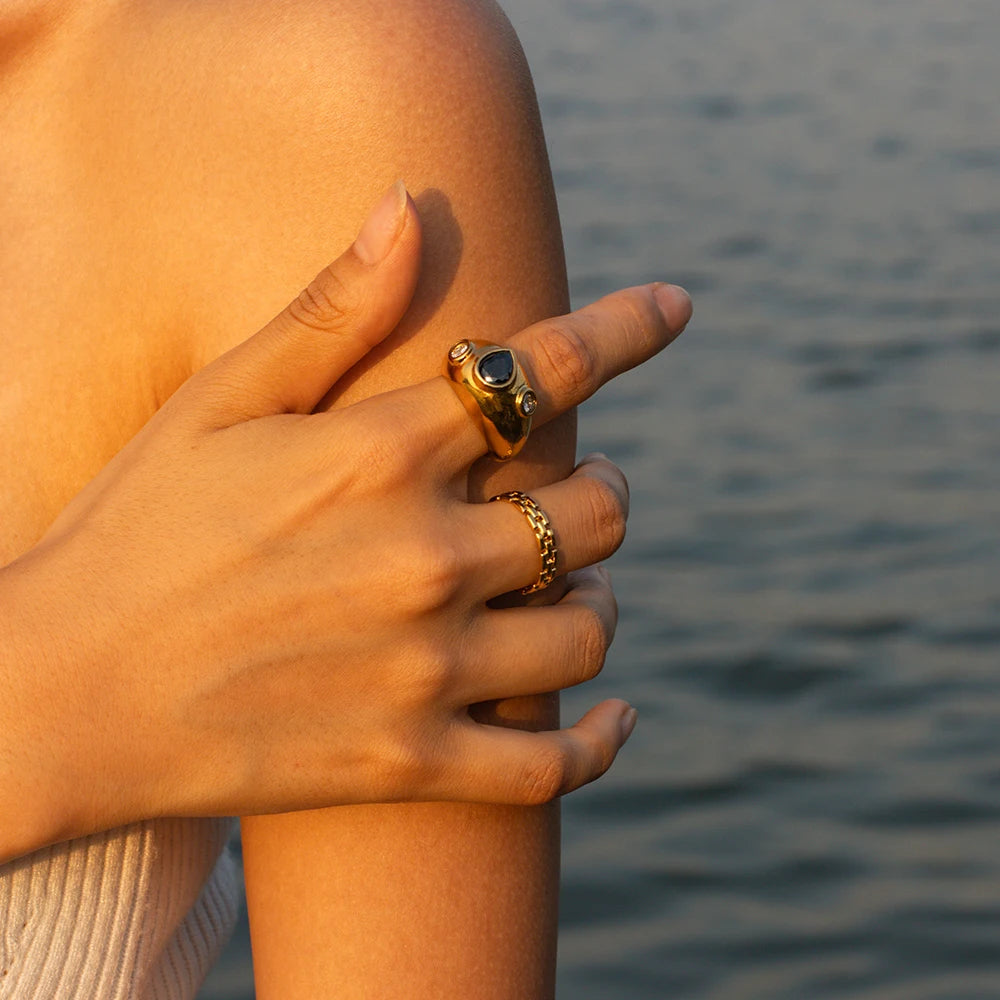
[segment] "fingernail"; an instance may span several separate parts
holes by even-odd
[[[595,567],[598,573],[607,584],[611,584],[611,576],[604,564],[599,564]]]
[[[371,211],[354,243],[354,251],[363,262],[372,266],[384,259],[395,243],[402,227],[407,201],[407,194],[405,186],[401,180],[397,180],[385,193]]]
[[[692,312],[692,305],[690,297],[686,290],[680,286],[664,283],[656,285],[653,290],[653,295],[664,317],[672,329],[683,330],[691,318]]]
[[[621,734],[623,743],[628,740],[635,728],[638,716],[638,712],[634,707],[630,707],[623,715],[621,721]]]
[[[607,456],[601,452],[595,451],[587,454],[582,458],[579,464],[584,464],[599,461],[608,461]]]

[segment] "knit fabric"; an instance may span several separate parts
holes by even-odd
[[[49,847],[0,867],[0,999],[11,1000],[191,1000],[227,940],[235,923],[239,893],[238,866],[226,848],[233,821],[225,819],[169,819],[141,822],[128,827]]]

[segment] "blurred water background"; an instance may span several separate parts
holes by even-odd
[[[641,708],[640,728],[609,777],[567,800],[559,1000],[980,1000],[1000,997],[1000,19],[994,0],[505,0],[534,72],[552,157],[576,306],[623,284],[664,277],[685,284],[696,299],[696,321],[666,355],[603,392],[581,415],[581,449],[604,449],[626,467],[634,486],[630,538],[612,566],[623,610],[618,640],[602,678],[566,699],[567,718],[605,695],[625,695]],[[249,950],[241,933],[202,993],[204,1000],[249,998]]]

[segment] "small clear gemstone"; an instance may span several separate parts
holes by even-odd
[[[513,355],[509,350],[499,349],[483,356],[478,363],[477,371],[483,382],[492,387],[503,387],[509,384],[513,377],[515,369],[515,363]]]
[[[523,415],[528,416],[534,413],[537,407],[537,399],[534,393],[530,390],[526,390],[523,395],[520,402],[520,408]]]
[[[453,361],[459,361],[468,355],[471,349],[471,345],[468,341],[464,340],[454,345],[449,352],[449,358]]]

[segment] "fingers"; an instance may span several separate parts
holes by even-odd
[[[619,547],[624,538],[629,504],[628,486],[623,473],[603,455],[585,457],[568,478],[558,483],[532,490],[530,495],[547,515],[555,535],[557,555],[556,571],[558,575],[605,560]],[[469,551],[471,596],[483,600],[533,584],[538,578],[541,565],[540,544],[524,514],[509,502],[495,502],[467,507],[468,526],[462,534]]]
[[[540,402],[532,420],[537,427],[586,400],[609,380],[649,359],[680,335],[690,318],[693,307],[684,289],[660,282],[616,292],[576,312],[533,325],[505,341],[514,350]],[[466,391],[441,377],[408,389],[411,410],[427,415],[429,447],[440,447],[444,457],[456,467],[466,466],[487,451],[481,423],[471,417],[457,394]]]
[[[352,247],[324,270],[285,309],[254,336],[218,359],[192,380],[201,386],[205,416],[224,427],[250,418],[285,412],[309,413],[339,378],[393,330],[408,306],[417,281],[421,232],[416,211],[401,182],[397,182],[376,204]]]
[[[455,702],[460,705],[557,691],[592,680],[601,670],[616,629],[618,612],[609,578],[603,569],[592,566],[569,575],[569,590],[557,604],[543,607],[488,610],[468,636],[470,648],[475,650],[474,669],[462,675],[454,693]]]
[[[477,724],[469,720],[462,728],[452,755],[457,764],[442,775],[440,797],[457,800],[484,801],[522,805],[540,805],[598,778],[611,766],[619,750],[634,729],[637,714],[627,703],[611,699],[593,708],[575,726],[554,732],[534,733]]]

